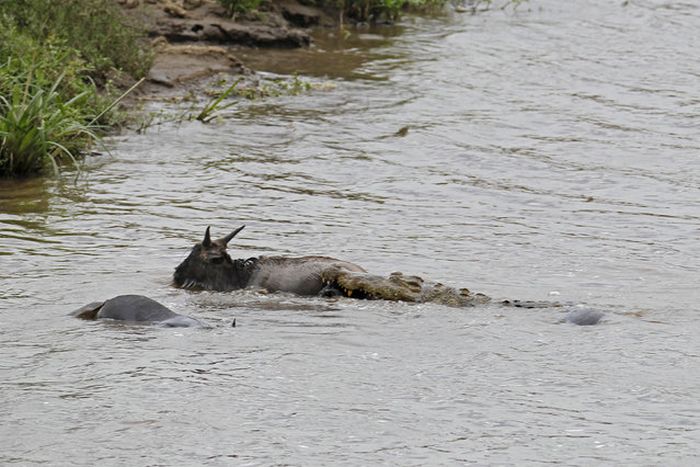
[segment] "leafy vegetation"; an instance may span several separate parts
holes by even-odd
[[[241,79],[237,80],[224,91],[220,93],[220,95],[213,97],[197,115],[195,118],[204,123],[208,123],[216,117],[216,113],[226,109],[234,105],[236,103],[234,102],[223,103],[223,101],[233,93],[238,85],[243,80]]]
[[[383,22],[395,22],[403,11],[425,11],[442,7],[448,3],[459,4],[458,9],[465,11],[470,11],[474,13],[494,8],[502,8],[519,5],[527,0],[303,0],[302,3],[312,5],[328,11],[336,12],[341,28],[346,20],[374,23]],[[227,13],[233,17],[239,14],[246,14],[259,8],[264,0],[217,0],[226,9]]]
[[[244,86],[239,86],[234,95],[250,100],[254,100],[268,97],[289,96],[295,96],[313,90],[327,89],[330,83],[312,83],[296,75],[289,79],[281,78],[271,79]]]
[[[77,164],[79,155],[100,139],[98,133],[108,124],[115,124],[114,102],[108,77],[119,70],[138,76],[144,74],[150,66],[149,53],[141,44],[139,32],[129,27],[112,0],[0,0],[0,177],[36,175],[52,168],[55,172],[65,160]]]
[[[314,90],[325,90],[334,89],[334,84],[327,82],[311,82],[296,76],[289,78],[279,78],[248,81],[239,78],[232,82],[227,79],[223,79],[213,82],[210,88],[204,92],[209,97],[209,101],[202,105],[199,93],[193,91],[187,95],[170,99],[171,103],[175,105],[176,109],[166,110],[161,108],[159,111],[142,116],[143,120],[137,124],[135,130],[139,133],[146,132],[149,128],[169,123],[179,123],[195,120],[206,123],[226,118],[225,110],[229,109],[240,103],[240,99],[255,101],[268,98],[286,96],[294,96]],[[186,103],[190,103],[185,108],[181,105]]]
[[[445,0],[340,0],[341,22],[344,16],[353,20],[363,22],[374,22],[387,21],[392,22],[397,20],[402,12],[408,10],[426,10],[443,6],[448,2]]]
[[[6,23],[10,22],[40,44],[60,42],[67,47],[78,51],[90,70],[92,78],[104,76],[113,68],[121,70],[136,78],[142,77],[150,68],[152,56],[150,50],[142,41],[144,34],[139,27],[126,17],[114,0],[0,0],[0,12],[4,17]]]
[[[58,90],[63,78],[59,77],[52,87],[47,90],[33,87],[29,81],[25,87],[20,82],[14,85],[8,97],[0,96],[0,176],[24,176],[42,172],[49,163],[56,172],[60,162],[67,159],[77,165],[76,153],[96,140],[94,123],[84,122],[83,107],[83,100],[88,97],[88,93],[81,93],[68,100],[64,100]]]
[[[474,13],[495,8],[505,9],[509,6],[516,6],[527,0],[336,0],[340,13],[340,22],[344,16],[355,21],[366,22],[377,22],[384,21],[393,22],[397,20],[402,12],[410,11],[415,12],[423,12],[442,8],[446,3],[461,4],[468,10]],[[318,0],[323,6],[324,0]]]
[[[224,7],[229,15],[233,18],[238,14],[244,14],[255,10],[259,7],[263,0],[218,0],[220,4]]]

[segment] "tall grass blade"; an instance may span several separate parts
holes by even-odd
[[[146,78],[142,78],[136,83],[132,86],[109,105],[101,112],[89,122],[88,126],[91,126],[108,112],[121,102],[124,98],[143,82]]]
[[[220,107],[221,102],[234,92],[234,90],[243,79],[242,78],[237,80],[217,98],[211,100],[195,118],[204,123],[210,122],[216,116],[212,115],[216,112],[230,107],[236,103],[230,103]]]

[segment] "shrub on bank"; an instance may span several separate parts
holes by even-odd
[[[0,0],[0,13],[15,23],[18,28],[42,44],[57,39],[61,41],[68,47],[79,51],[81,57],[89,66],[91,70],[90,75],[95,79],[107,74],[112,67],[121,70],[136,78],[144,76],[150,68],[152,58],[150,50],[143,42],[144,32],[124,14],[114,0]]]
[[[340,11],[341,23],[344,16],[358,22],[374,22],[387,21],[392,22],[398,19],[402,12],[423,12],[443,8],[446,4],[450,3],[473,12],[484,11],[494,8],[504,9],[510,6],[516,7],[527,0],[304,0],[313,2],[322,7],[333,6]]]
[[[317,7],[330,12],[337,12],[341,25],[346,17],[359,22],[393,21],[397,19],[401,11],[410,7],[417,9],[425,9],[430,7],[444,5],[448,0],[301,0],[301,3]],[[217,0],[226,10],[229,15],[235,18],[236,14],[245,14],[257,9],[264,0]],[[269,2],[274,4],[275,0],[268,0]]]
[[[41,173],[50,167],[57,171],[61,162],[68,160],[76,162],[78,155],[90,148],[97,138],[98,123],[110,122],[110,116],[103,111],[110,106],[112,99],[104,87],[112,70],[118,69],[135,77],[145,74],[150,66],[150,50],[140,44],[141,33],[126,24],[124,17],[112,0],[0,0],[0,177],[25,176]],[[95,82],[101,83],[103,87],[99,90]]]
[[[461,4],[460,8],[467,8],[473,12],[488,10],[494,7],[503,9],[509,6],[515,6],[527,0],[376,0],[298,0],[303,4],[319,8],[337,16],[341,27],[345,21],[369,23],[392,22],[398,19],[401,13],[406,11],[421,12],[442,8],[448,3]],[[257,9],[265,0],[217,0],[226,10],[229,15],[235,18],[236,14],[245,14]],[[274,3],[278,0],[267,0],[267,3]]]
[[[257,9],[263,1],[261,0],[218,0],[219,3],[225,8],[227,13],[232,17],[238,14],[244,14]]]
[[[343,15],[348,18],[362,22],[396,21],[402,12],[408,10],[426,10],[443,6],[449,1],[445,0],[336,0],[336,4]],[[325,0],[317,0],[322,3]]]

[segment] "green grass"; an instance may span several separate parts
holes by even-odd
[[[58,90],[63,78],[59,77],[52,87],[47,90],[34,88],[29,81],[26,86],[16,82],[8,96],[0,96],[0,176],[25,176],[44,172],[49,166],[57,173],[60,164],[67,160],[78,165],[77,155],[80,150],[89,146],[98,139],[94,124],[84,122],[84,116],[81,111],[84,99],[88,97],[87,93],[79,94],[64,102]]]
[[[107,126],[121,123],[114,108],[115,94],[109,83],[109,77],[119,74],[135,77],[143,75],[150,67],[150,49],[142,43],[143,35],[127,21],[113,0],[0,0],[0,177],[22,177],[57,171],[65,161],[77,165],[81,154],[90,149]]]
[[[205,123],[212,121],[216,117],[217,113],[230,107],[236,104],[233,102],[224,103],[224,100],[230,96],[235,90],[238,85],[242,80],[242,78],[237,80],[219,95],[212,98],[196,116],[195,119]]]
[[[515,6],[528,0],[306,0],[316,6],[337,13],[341,27],[346,19],[355,22],[377,23],[384,22],[394,22],[405,12],[424,12],[443,8],[447,3],[463,4],[474,12],[487,10],[493,8],[505,8],[509,6]]]
[[[218,0],[219,3],[225,8],[228,15],[233,18],[238,14],[244,14],[256,10],[261,4],[263,0]]]
[[[475,12],[495,7],[499,0],[372,0],[303,0],[302,4],[309,4],[336,14],[341,27],[346,20],[357,22],[367,22],[372,23],[396,21],[402,13],[407,11],[422,12],[442,7],[448,3],[463,3]],[[217,0],[225,8],[228,15],[234,18],[238,15],[242,15],[257,10],[265,0]],[[498,7],[504,7],[510,5],[516,5],[527,0],[502,0]],[[273,4],[275,0],[266,0]]]
[[[81,57],[90,68],[90,73],[93,78],[101,78],[108,74],[113,67],[137,78],[144,76],[150,68],[152,57],[150,49],[144,41],[145,33],[139,26],[125,16],[114,0],[0,0],[0,14],[4,16],[6,21],[12,23],[23,32],[42,44],[60,42],[69,48],[79,51]]]

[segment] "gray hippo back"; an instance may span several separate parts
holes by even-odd
[[[140,295],[121,295],[102,302],[93,302],[80,308],[72,313],[75,317],[88,320],[105,319],[142,323],[155,324],[166,327],[196,327],[206,326],[202,322],[190,317],[176,313],[153,299]]]

